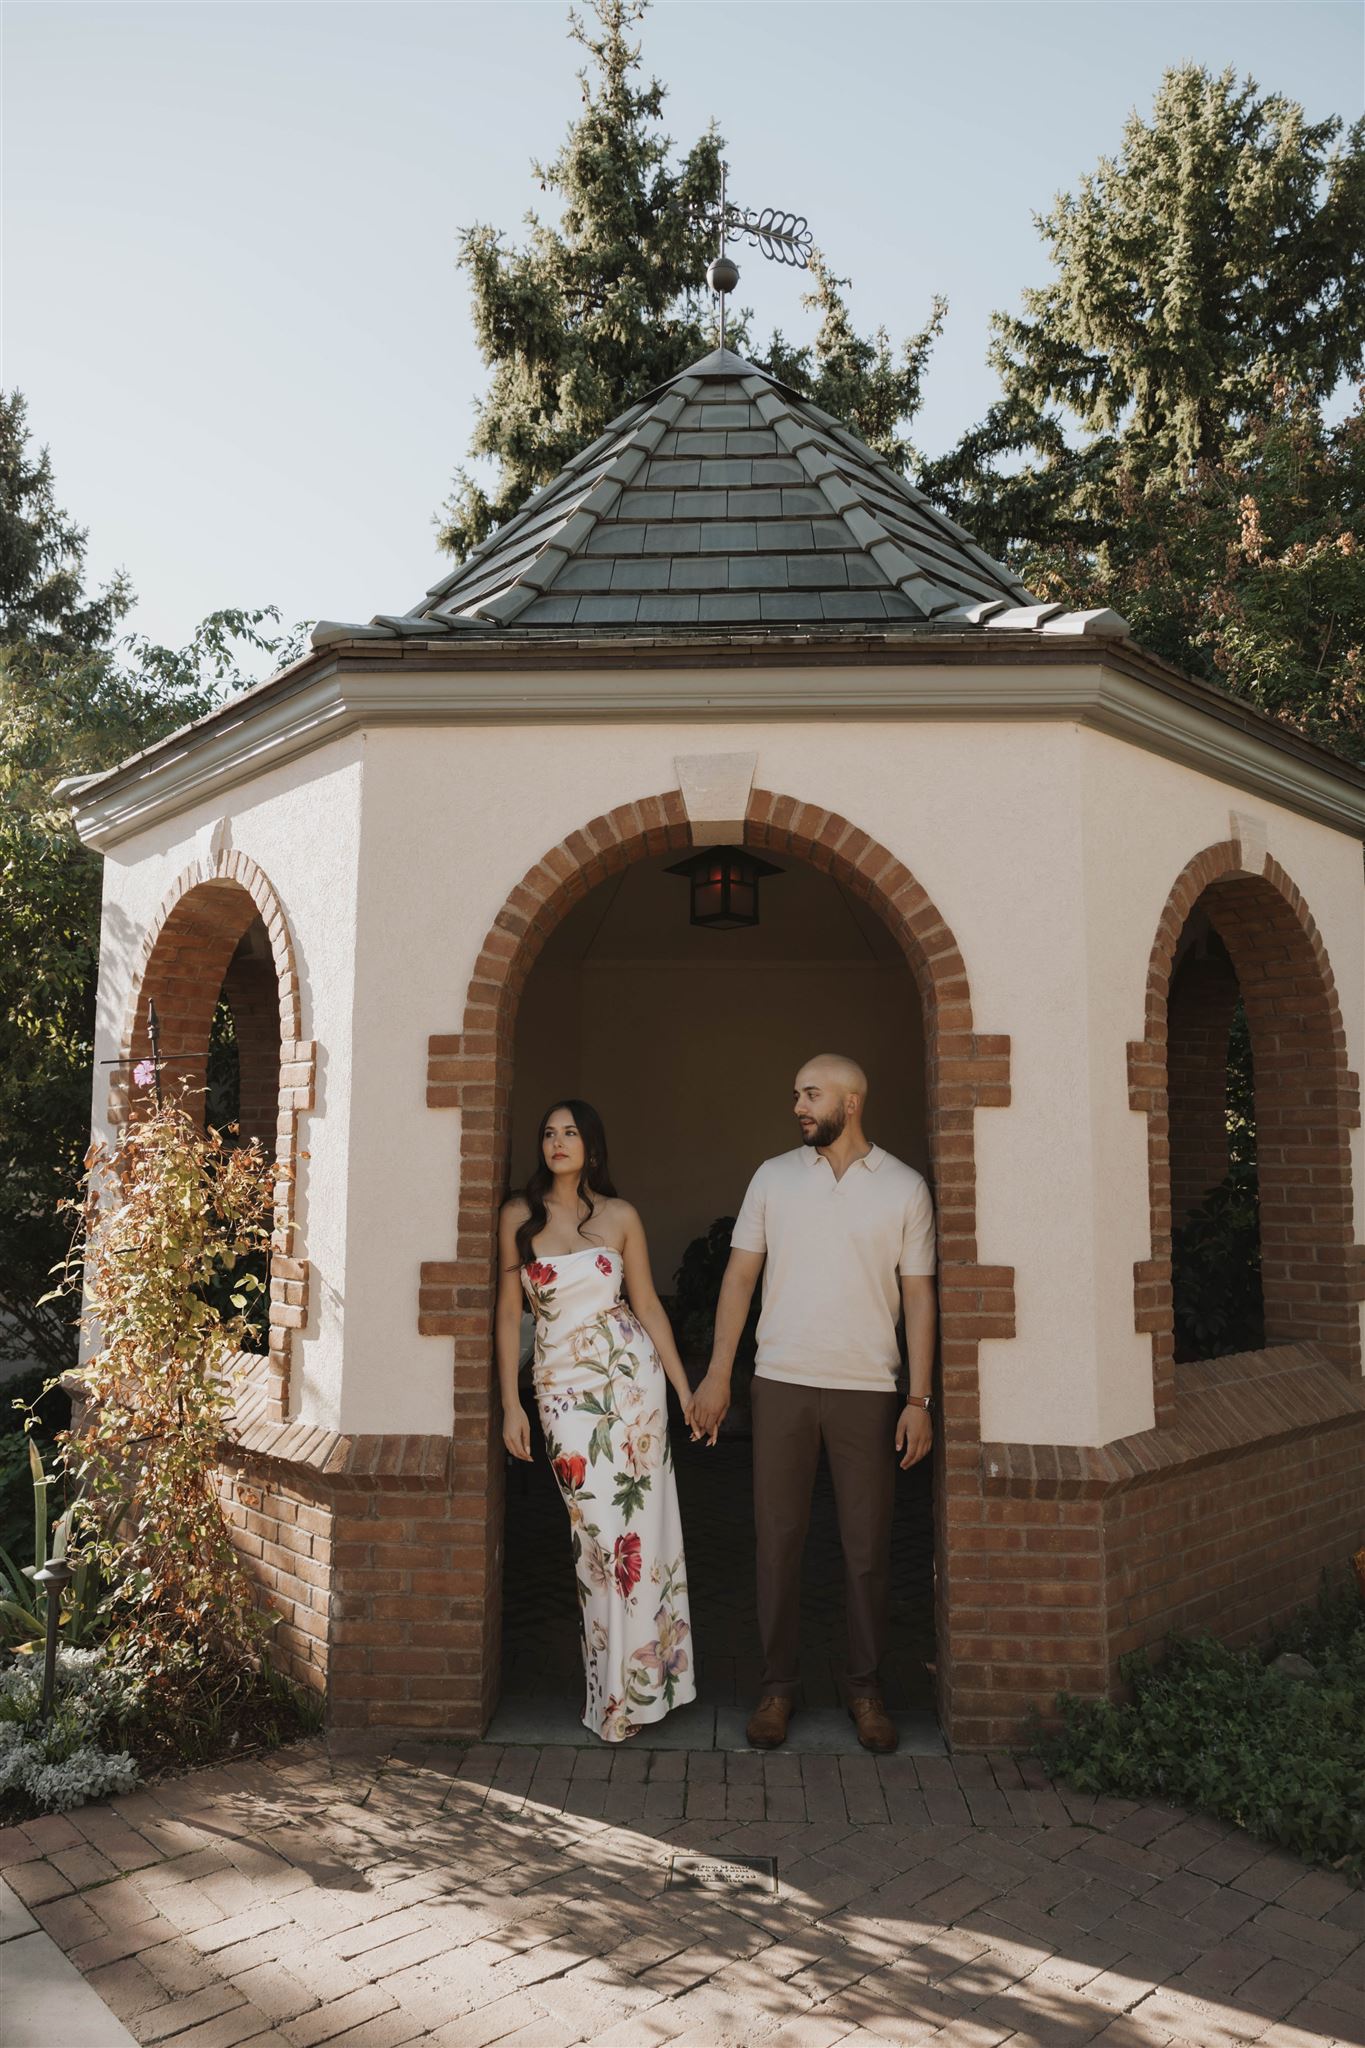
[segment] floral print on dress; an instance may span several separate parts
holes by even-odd
[[[578,1595],[586,1685],[585,1724],[609,1742],[618,1742],[696,1696],[684,1553],[667,1424],[666,1380],[655,1347],[620,1295],[621,1253],[591,1250],[523,1265],[522,1283],[536,1323],[533,1382],[552,1470],[567,1510]]]

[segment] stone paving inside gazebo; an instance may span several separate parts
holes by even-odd
[[[1036,1765],[1004,1756],[890,1758],[365,1744],[314,1739],[260,1760],[168,1781],[123,1799],[0,1831],[6,1880],[139,2041],[189,2048],[401,2048],[420,2041],[441,2048],[746,2048],[1000,2048],[1159,2048],[1174,2041],[1202,2048],[1311,2048],[1364,2042],[1365,1924],[1360,1893],[1215,1821],[1051,1788]],[[775,1858],[776,1890],[680,1889],[674,1858]]]

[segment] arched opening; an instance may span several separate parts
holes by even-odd
[[[206,1109],[209,1120],[220,1128],[235,1127],[239,1142],[272,1146],[277,1122],[281,1056],[279,981],[265,924],[258,912],[247,927],[228,962],[211,1023],[207,1078]]]
[[[1130,1047],[1131,1101],[1149,1115],[1153,1258],[1138,1267],[1138,1322],[1154,1334],[1158,1421],[1170,1418],[1175,1362],[1281,1344],[1312,1344],[1350,1375],[1359,1374],[1361,1361],[1359,1257],[1354,1242],[1349,1131],[1359,1124],[1359,1083],[1345,1065],[1345,1039],[1330,965],[1308,908],[1289,877],[1268,857],[1260,875],[1242,869],[1240,846],[1230,843],[1208,849],[1188,865],[1167,900],[1148,974],[1147,1039]]]
[[[1189,915],[1177,952],[1168,1005],[1173,1322],[1176,1363],[1262,1348],[1264,1335],[1253,1059],[1249,1021],[1233,961],[1201,901]]]
[[[263,872],[244,855],[223,851],[208,870],[191,869],[173,886],[145,942],[119,1058],[111,1079],[110,1114],[115,1126],[139,1114],[154,1092],[152,1085],[138,1085],[134,1071],[152,1055],[151,1016],[155,1004],[164,1086],[185,1090],[199,1117],[236,1125],[239,1142],[258,1141],[281,1169],[276,1185],[268,1302],[263,1300],[257,1343],[269,1361],[264,1409],[275,1420],[287,1414],[291,1332],[306,1321],[306,1269],[293,1243],[297,1114],[312,1105],[313,1046],[299,1040],[299,984],[293,949],[282,910]]]
[[[979,1264],[976,1233],[975,1120],[977,1110],[1009,1104],[1009,1038],[975,1030],[969,983],[956,942],[927,893],[898,859],[843,817],[768,791],[752,792],[743,840],[769,859],[806,861],[872,909],[900,947],[919,992],[926,1047],[925,1099],[939,1238],[941,1418],[935,1461],[935,1635],[939,1715],[951,1739],[973,1745],[1000,1739],[1022,1711],[1003,1692],[989,1660],[989,1620],[967,1585],[995,1540],[982,1487],[977,1357],[980,1340],[1014,1334],[1014,1269]],[[452,1585],[447,1631],[453,1663],[438,1681],[478,1730],[486,1726],[497,1703],[501,1665],[504,1462],[491,1364],[497,1206],[508,1184],[516,1025],[520,997],[544,944],[576,902],[633,863],[688,850],[692,841],[680,797],[674,792],[638,800],[589,822],[546,853],[513,888],[490,928],[471,976],[461,1029],[429,1040],[428,1106],[460,1110],[460,1193],[455,1253],[422,1265],[419,1329],[452,1339],[455,1423],[451,1449],[450,1523],[460,1534],[458,1588]],[[953,1582],[960,1568],[965,1592],[954,1613]]]
[[[538,1118],[559,1094],[587,1097],[605,1117],[615,1183],[639,1208],[649,1233],[655,1276],[694,1384],[707,1365],[715,1300],[735,1213],[758,1162],[799,1142],[790,1111],[791,1078],[804,1059],[821,1050],[849,1050],[870,1074],[869,1135],[928,1176],[931,1170],[921,999],[902,950],[877,912],[836,878],[794,858],[761,883],[759,925],[720,932],[690,924],[688,892],[667,854],[638,862],[598,885],[552,931],[530,972],[518,1006],[511,1097],[511,1181],[523,1179],[536,1159]],[[674,1461],[686,1534],[700,1706],[735,1713],[755,1703],[760,1669],[754,1602],[749,1398],[753,1358],[751,1337],[737,1362],[733,1407],[716,1448],[697,1448],[675,1430]],[[547,1736],[582,1707],[578,1612],[562,1503],[543,1455],[529,1467],[508,1464],[503,1605],[502,1699],[523,1719],[537,1706]],[[892,1708],[929,1712],[933,1705],[932,1473],[928,1462],[898,1477],[893,1543],[891,1643],[883,1675]],[[829,1475],[821,1469],[807,1550],[802,1609],[802,1689],[807,1708],[837,1708],[844,1646],[842,1562]],[[541,1452],[527,1357],[525,1402]]]

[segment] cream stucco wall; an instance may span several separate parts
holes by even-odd
[[[1159,912],[1178,870],[1207,843],[1228,838],[1230,807],[1262,816],[1270,849],[1304,889],[1334,960],[1354,1067],[1365,1057],[1360,847],[1350,839],[1122,742],[1064,723],[850,721],[770,724],[678,722],[384,728],[309,755],[212,806],[124,842],[110,855],[101,1053],[109,1053],[126,998],[126,957],[165,889],[230,807],[234,843],[260,863],[279,893],[295,933],[304,987],[305,1033],[320,1040],[319,1112],[305,1121],[304,1248],[318,1272],[299,1385],[306,1418],[359,1430],[445,1430],[452,1417],[448,1344],[416,1335],[417,1267],[453,1252],[459,1117],[424,1107],[427,1035],[460,1029],[468,979],[485,934],[511,888],[545,850],[601,811],[675,786],[675,755],[753,750],[759,784],[842,813],[900,857],[927,889],[958,940],[971,982],[977,1030],[1011,1034],[1013,1105],[977,1114],[979,1258],[1017,1270],[1018,1337],[982,1347],[983,1431],[988,1438],[1100,1443],[1151,1422],[1150,1345],[1132,1331],[1132,1264],[1148,1252],[1145,1130],[1127,1106],[1125,1043],[1141,1032],[1146,965]]]

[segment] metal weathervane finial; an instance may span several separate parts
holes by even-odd
[[[805,217],[767,207],[761,210],[739,208],[726,200],[727,167],[722,161],[720,200],[693,208],[692,218],[698,225],[712,228],[717,234],[717,253],[707,268],[707,283],[720,302],[720,347],[725,348],[726,299],[739,283],[739,267],[726,252],[726,245],[745,239],[769,259],[799,269],[809,269],[814,237]]]

